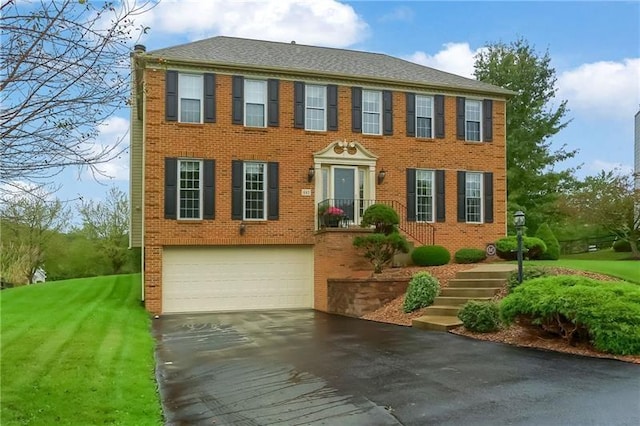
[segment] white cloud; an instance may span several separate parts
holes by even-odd
[[[558,98],[568,100],[568,105],[571,111],[578,114],[582,113],[603,118],[617,118],[630,121],[637,110],[640,99],[640,58],[623,59],[619,62],[606,61],[584,64],[574,69],[566,71],[560,74],[557,81],[558,91]]]
[[[142,23],[151,28],[150,34],[178,34],[185,35],[193,40],[219,35],[287,42],[294,40],[298,43],[336,47],[344,47],[352,45],[366,38],[368,33],[368,25],[354,10],[352,6],[333,0],[228,1],[223,0],[177,1],[169,1],[165,0],[140,18]]]
[[[430,55],[422,51],[418,51],[408,56],[403,56],[404,59],[440,70],[470,78],[473,78],[474,64],[474,57],[482,48],[472,51],[468,43],[446,43],[440,51],[433,55]]]
[[[413,20],[414,14],[413,10],[410,8],[405,6],[401,6],[396,8],[390,12],[380,17],[379,20],[381,22],[402,21],[409,22]]]
[[[614,171],[618,171],[623,174],[629,174],[633,173],[633,167],[630,165],[621,163],[613,162],[609,162],[601,160],[594,160],[588,166],[591,171],[595,172],[606,171],[604,172]]]

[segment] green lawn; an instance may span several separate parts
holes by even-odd
[[[154,378],[153,340],[150,334],[150,319],[140,304],[140,274],[70,280],[11,289],[0,292],[1,369],[0,396],[2,403],[0,422],[3,426],[12,425],[87,425],[108,424],[131,425],[162,425],[161,408]]]
[[[640,284],[640,261],[635,260],[593,260],[566,258],[562,258],[556,261],[525,261],[524,264],[534,266],[554,266],[595,272],[604,274],[619,278],[634,283]]]

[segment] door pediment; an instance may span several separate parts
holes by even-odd
[[[314,153],[314,162],[317,164],[343,164],[360,165],[375,166],[378,157],[368,150],[357,141],[347,141],[346,139],[333,141],[324,148]]]

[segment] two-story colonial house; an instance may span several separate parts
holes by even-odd
[[[382,54],[221,36],[149,52],[139,45],[132,55],[133,97],[131,123],[131,246],[143,248],[144,300],[152,313],[283,308],[313,308],[327,311],[327,278],[348,274],[354,252],[351,244],[361,217],[367,206],[378,201],[391,205],[401,216],[400,229],[416,244],[440,244],[453,251],[463,247],[483,248],[506,233],[506,176],[505,103],[510,91]],[[326,228],[322,213],[333,205],[345,215],[340,228]]]

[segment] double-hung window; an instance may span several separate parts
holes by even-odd
[[[481,131],[482,111],[482,101],[478,100],[473,100],[467,99],[465,103],[465,118],[466,140],[471,141],[481,141],[482,139]]]
[[[428,170],[422,170],[418,169],[416,172],[416,221],[423,222],[433,222],[434,218],[434,171]]]
[[[243,192],[244,204],[244,219],[251,220],[266,220],[266,205],[267,193],[266,186],[267,180],[266,163],[244,162],[244,188]]]
[[[465,208],[466,222],[475,223],[482,223],[483,219],[482,213],[483,209],[482,201],[483,199],[483,173],[473,172],[467,172],[465,180]]]
[[[382,106],[382,92],[370,90],[362,90],[362,133],[364,134],[381,135],[382,116],[381,112]]]
[[[326,86],[312,85],[306,85],[305,90],[305,130],[316,131],[326,131]]]
[[[416,120],[416,137],[423,138],[433,138],[433,96],[416,95],[415,98],[416,106],[415,104]]]
[[[250,80],[246,79],[244,82],[245,125],[249,127],[266,127],[266,114],[267,92],[267,82],[263,80]]]
[[[202,161],[198,160],[178,160],[178,168],[179,172],[178,179],[178,219],[202,219]]]
[[[203,104],[202,100],[203,94],[203,75],[185,74],[180,73],[178,77],[179,112],[180,122],[189,123],[201,123],[202,111]]]

